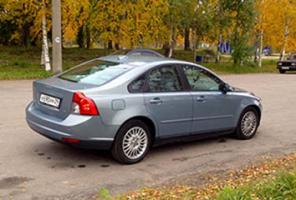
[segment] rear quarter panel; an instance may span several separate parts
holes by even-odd
[[[155,121],[147,112],[145,105],[144,98],[143,94],[130,94],[126,94],[100,95],[90,96],[95,102],[97,106],[100,113],[100,116],[103,122],[107,126],[117,126],[117,132],[121,125],[130,119],[136,117],[144,117],[148,118],[153,121],[157,133],[157,129]]]

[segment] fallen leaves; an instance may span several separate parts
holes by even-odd
[[[287,170],[295,169],[296,163],[296,152],[279,158],[273,159],[269,157],[263,157],[263,161],[258,164],[252,164],[240,170],[228,171],[221,178],[221,175],[211,174],[207,175],[205,184],[201,186],[195,186],[177,185],[168,187],[150,188],[146,188],[133,192],[127,194],[118,198],[118,199],[129,200],[152,199],[150,200],[163,199],[163,200],[170,199],[176,200],[181,199],[213,199],[219,190],[226,187],[235,188],[254,182],[258,181],[262,179],[274,179],[274,175],[280,171]],[[254,194],[254,199],[258,198]]]

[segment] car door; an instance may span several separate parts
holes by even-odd
[[[184,85],[181,80],[176,65],[163,65],[165,66],[160,66],[153,69],[148,73],[146,83],[146,91],[144,95],[145,103],[147,110],[153,117],[157,122],[159,130],[159,137],[161,138],[178,136],[188,134],[190,134],[192,122],[192,97],[190,92],[184,90]]]
[[[235,126],[234,114],[238,105],[237,101],[226,93],[226,94],[219,90],[219,87],[222,82],[221,80],[207,70],[191,65],[184,65],[182,68],[188,82],[191,92],[193,99],[193,116],[192,133],[202,133],[216,131],[221,131],[231,129]]]

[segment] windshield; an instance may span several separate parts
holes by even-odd
[[[110,62],[98,60],[92,60],[92,61],[79,65],[79,66],[68,71],[59,76],[59,78],[70,81],[80,83],[84,83],[97,85],[101,85],[106,83],[121,75],[130,69],[125,65],[123,65],[119,63]]]
[[[286,59],[289,60],[296,60],[296,54],[290,54],[288,58]]]

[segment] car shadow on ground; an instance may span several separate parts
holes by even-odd
[[[112,156],[110,151],[94,150],[82,149],[63,144],[58,143],[51,141],[44,140],[40,143],[37,143],[33,148],[33,153],[41,159],[46,161],[50,168],[55,169],[83,168],[94,165],[96,166],[100,165],[100,167],[105,168],[112,166],[119,166],[122,165],[113,160]],[[229,136],[218,136],[190,141],[176,141],[161,145],[162,146],[153,147],[149,153],[145,161],[150,161],[157,157],[163,157],[162,155],[169,155],[165,156],[167,159],[185,161],[187,157],[179,158],[174,158],[171,152],[185,151],[189,151],[193,148],[197,146],[203,149],[203,146],[207,146],[214,143],[226,143],[227,141],[233,139]]]
[[[296,71],[286,71],[286,72],[282,74],[278,73],[281,75],[296,75]]]
[[[81,168],[85,168],[94,165],[101,165],[101,167],[109,167],[112,163],[112,165],[117,163],[112,160],[111,154],[107,151],[98,151],[94,150],[82,149],[59,143],[50,141],[44,141],[40,143],[36,143],[33,149],[33,153],[37,156],[43,161],[46,160],[45,164],[49,167],[53,169],[58,169]],[[40,163],[43,164],[43,162]]]

